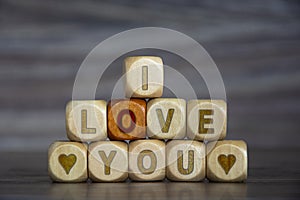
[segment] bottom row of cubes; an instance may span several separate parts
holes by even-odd
[[[132,180],[137,181],[155,181],[164,180],[166,176],[170,181],[202,181],[206,178],[211,181],[226,182],[240,182],[246,180],[247,176],[247,144],[243,141],[238,141],[228,140],[211,142],[206,144],[197,141],[187,140],[173,140],[166,143],[160,140],[137,140],[129,143],[118,141],[101,141],[89,144],[74,142],[55,142],[50,146],[48,154],[48,168],[49,174],[53,181],[60,182],[81,182],[85,181],[89,178],[95,182],[114,182],[125,181],[128,177]]]

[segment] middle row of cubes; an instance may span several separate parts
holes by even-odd
[[[183,139],[187,136],[190,139],[202,141],[220,140],[224,139],[226,135],[227,113],[227,109],[226,102],[222,100],[191,100],[186,103],[185,99],[169,98],[156,98],[147,102],[141,99],[134,99],[112,100],[108,103],[103,100],[88,100],[70,101],[66,107],[66,120],[67,136],[71,141],[88,142],[107,140],[107,136],[111,140],[130,140],[145,139],[146,137],[158,139]]]

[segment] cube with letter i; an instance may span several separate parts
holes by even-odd
[[[164,78],[163,63],[162,59],[160,57],[152,56],[135,56],[133,57],[127,57],[124,62],[125,72],[125,95],[129,98],[133,97],[142,98],[148,98],[161,97],[163,93],[163,82]]]

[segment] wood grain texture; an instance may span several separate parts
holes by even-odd
[[[200,181],[204,179],[206,175],[206,160],[205,145],[201,142],[189,140],[172,140],[167,143],[166,148],[166,157],[167,161],[166,174],[168,179],[172,181]]]
[[[184,99],[168,98],[157,98],[149,101],[147,105],[147,133],[148,137],[152,138],[161,139],[181,139],[185,137],[186,133],[186,103]]]
[[[248,158],[247,145],[244,141],[224,140],[225,141],[212,142],[207,145],[207,151],[209,152],[207,156],[207,177],[210,181],[223,182],[241,182],[247,180],[248,166]]]
[[[166,157],[165,152],[165,142],[158,140],[138,140],[130,142],[129,147],[129,178],[134,181],[157,181],[165,179],[165,169],[166,165],[165,158]]]
[[[129,1],[90,1],[73,0],[71,4],[65,0],[54,3],[53,0],[28,0],[24,1],[14,0],[2,0],[0,8],[0,21],[1,25],[0,38],[0,50],[1,82],[0,86],[1,100],[0,126],[1,132],[0,150],[9,151],[36,150],[45,151],[49,143],[65,137],[65,125],[64,106],[72,97],[72,89],[79,66],[88,53],[100,42],[115,34],[133,27],[150,26],[167,27],[181,32],[200,42],[216,63],[224,81],[228,100],[228,138],[236,139],[235,133],[243,133],[239,139],[245,139],[253,148],[275,148],[279,145],[287,148],[299,146],[300,134],[299,118],[300,84],[299,73],[300,75],[299,5],[298,1],[273,0],[261,5],[261,0],[253,0],[244,2],[232,1],[223,4],[216,1],[175,1],[171,3],[164,1],[150,2],[153,9],[149,9],[149,3],[143,2],[137,4]],[[205,84],[189,64],[178,56],[155,49],[144,49],[121,56],[117,61],[113,62],[100,81],[96,95],[96,99],[109,99],[115,84],[122,75],[122,63],[127,56],[136,55],[153,55],[162,57],[165,64],[177,70],[184,75],[194,88],[198,98],[209,98]],[[165,72],[164,83],[170,82],[181,91],[181,98],[186,97],[185,87],[175,80],[173,74]],[[107,57],[113,55],[116,48],[110,48],[106,50]],[[164,97],[174,97],[172,93],[165,88]],[[186,51],[194,52],[192,47],[187,46]],[[288,142],[282,142],[287,138],[294,138]],[[100,70],[101,62],[95,61]],[[257,103],[256,97],[261,100]]]
[[[89,145],[88,165],[89,177],[92,181],[97,182],[118,182],[126,180],[128,176],[128,146],[126,142],[116,141],[99,141],[101,142],[96,142]]]
[[[141,139],[146,137],[146,101],[139,99],[132,99],[128,100],[113,100],[108,103],[108,135],[111,140],[128,140]]]
[[[72,141],[87,142],[103,140],[107,139],[107,126],[106,101],[102,100],[90,100],[86,101],[71,101],[67,104],[66,109],[66,126],[67,134],[68,138]]]
[[[187,107],[187,136],[192,139],[203,141],[221,140],[225,138],[227,129],[227,106],[225,101],[221,100],[189,100]]]
[[[133,97],[144,98],[148,98],[161,97],[163,93],[163,85],[164,77],[163,62],[160,57],[152,56],[131,56],[133,57],[128,57],[124,60],[125,76],[125,95],[129,98]]]
[[[49,175],[53,181],[58,182],[81,182],[86,181],[88,177],[87,168],[87,145],[82,143],[72,142],[62,142],[58,141],[53,143],[49,148],[48,153],[48,171]]]

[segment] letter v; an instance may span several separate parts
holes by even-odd
[[[168,112],[166,120],[164,120],[163,113],[162,114],[162,109],[156,109],[156,111],[158,118],[161,128],[161,131],[164,133],[168,133],[169,131],[169,130],[173,116],[175,109],[169,109]]]

